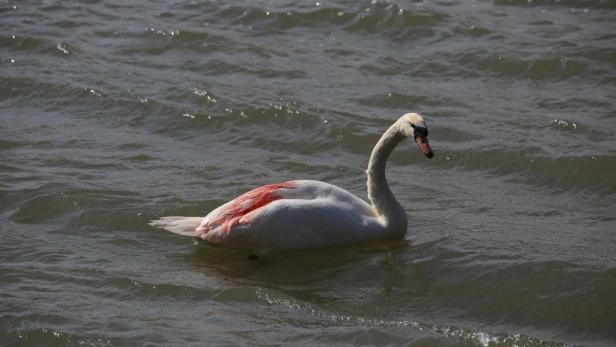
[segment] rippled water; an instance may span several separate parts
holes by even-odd
[[[616,345],[616,3],[612,1],[524,0],[466,1],[181,1],[0,1],[0,345],[328,345],[507,346]],[[388,174],[392,188],[409,213],[409,230],[404,242],[270,255],[255,262],[244,254],[215,248],[148,227],[147,221],[165,215],[203,215],[225,201],[257,185],[296,178],[325,180],[365,197],[365,168],[372,145],[392,121],[409,110],[425,114],[436,158],[427,161],[411,143],[401,146],[390,159]]]

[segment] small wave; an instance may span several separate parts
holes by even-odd
[[[608,9],[612,9],[616,8],[616,4],[612,1],[596,0],[581,1],[575,0],[496,0],[493,2],[497,5],[528,7],[545,7],[549,6],[571,8],[587,8]]]
[[[403,110],[409,110],[420,109],[426,107],[437,107],[443,105],[447,105],[450,107],[457,107],[462,106],[458,101],[445,97],[438,97],[427,95],[410,95],[397,92],[388,92],[390,93],[369,96],[358,99],[359,103],[370,106],[383,107],[394,107]]]
[[[349,32],[363,32],[381,34],[395,41],[411,40],[419,37],[432,36],[434,32],[434,28],[448,18],[446,14],[422,7],[412,7],[405,9],[396,4],[373,1],[369,3],[357,3],[350,7],[345,7],[319,3],[309,6],[289,8],[271,9],[237,6],[229,6],[219,10],[215,17],[217,22],[226,21],[235,26],[241,25],[257,32],[277,30],[286,31],[301,28],[310,28],[337,27]]]
[[[73,199],[65,198],[63,194],[51,193],[38,196],[35,196],[22,202],[17,210],[12,214],[11,219],[12,221],[20,223],[40,223],[58,218],[65,214],[73,212],[78,208],[78,201]]]
[[[113,346],[112,339],[101,335],[95,336],[87,336],[66,332],[61,329],[51,328],[41,328],[39,329],[20,329],[21,332],[12,336],[4,336],[8,339],[4,341],[11,345],[21,345],[25,344],[40,345],[47,345],[51,343],[59,345],[102,346]],[[35,319],[40,319],[40,317],[35,317]]]
[[[567,155],[559,157],[551,157],[540,154],[538,148],[528,148],[510,149],[470,150],[464,151],[454,150],[447,153],[446,160],[441,162],[445,165],[459,165],[471,170],[480,170],[503,176],[509,176],[515,181],[563,190],[584,190],[588,189],[605,192],[616,192],[616,182],[613,177],[613,169],[616,165],[616,156],[602,154],[590,155]]]
[[[316,305],[305,302],[272,290],[257,288],[256,293],[257,298],[270,305],[281,306],[294,312],[300,312],[317,318],[331,324],[347,326],[368,326],[385,327],[406,328],[413,329],[419,332],[426,332],[441,337],[458,339],[462,342],[484,347],[493,346],[565,346],[565,344],[541,339],[516,333],[511,334],[501,333],[497,334],[479,330],[467,329],[449,325],[433,324],[412,320],[395,320],[363,317],[342,313],[338,313],[323,309]]]
[[[75,51],[75,48],[71,47],[67,43],[54,41],[51,39],[40,36],[14,35],[6,36],[0,34],[0,44],[7,49],[19,52],[23,51],[30,54],[34,53],[45,54],[56,54],[59,52],[68,55]]]
[[[497,75],[501,77],[512,78],[527,78],[533,80],[567,79],[584,74],[588,67],[580,60],[574,58],[560,57],[539,57],[531,59],[524,58],[511,54],[504,53],[497,55],[481,52],[465,52],[452,57],[456,65],[468,67],[477,72]]]

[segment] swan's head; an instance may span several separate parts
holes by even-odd
[[[433,158],[433,152],[430,147],[428,141],[428,130],[425,122],[422,116],[416,113],[407,113],[400,118],[400,131],[406,136],[413,139],[417,144],[424,155],[429,158]]]

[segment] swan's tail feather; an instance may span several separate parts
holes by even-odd
[[[173,233],[186,236],[197,237],[199,236],[196,229],[200,224],[203,218],[204,217],[194,217],[172,216],[168,216],[166,217],[161,217],[160,219],[151,221],[149,224],[151,226],[164,229]]]

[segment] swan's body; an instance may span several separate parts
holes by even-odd
[[[324,182],[309,180],[297,180],[263,186],[252,190],[220,206],[204,217],[164,217],[149,224],[178,234],[201,238],[213,244],[234,248],[261,249],[293,249],[323,247],[369,241],[401,238],[406,234],[407,220],[405,211],[392,195],[385,177],[385,166],[387,158],[399,142],[408,137],[413,137],[426,157],[433,157],[427,141],[427,129],[423,119],[419,114],[411,113],[403,116],[385,132],[373,150],[368,167],[368,193],[371,204],[336,186]]]

